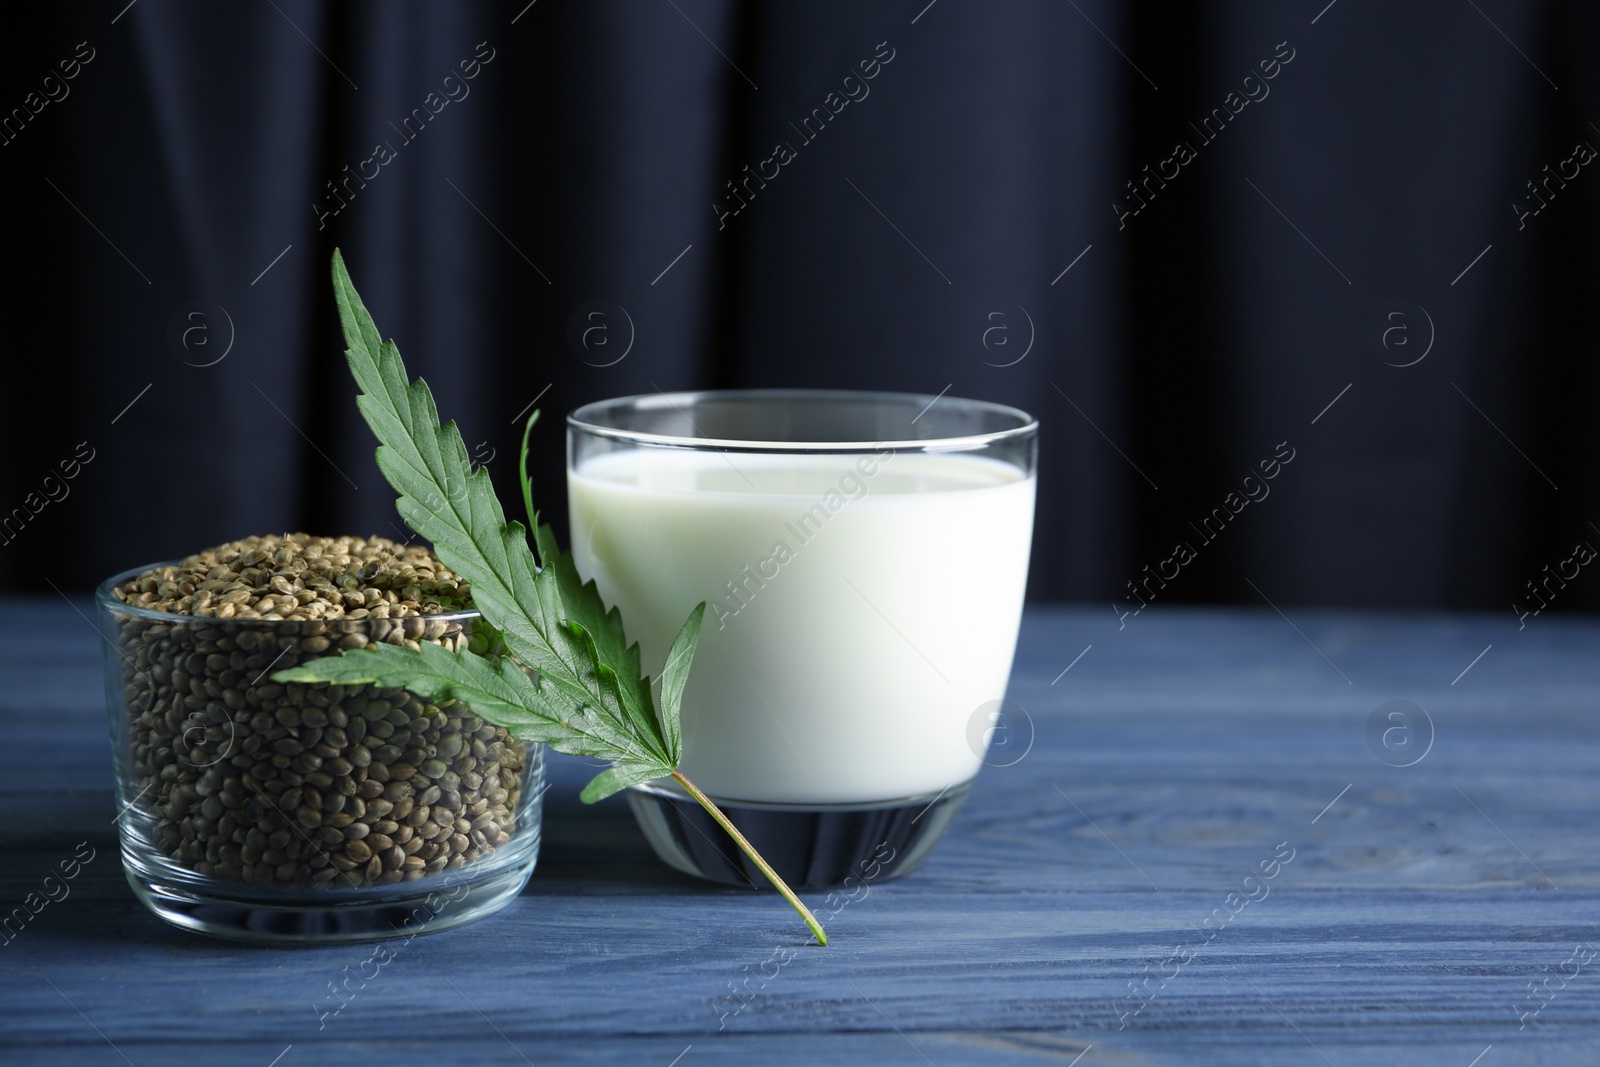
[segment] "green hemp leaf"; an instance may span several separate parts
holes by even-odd
[[[472,470],[461,434],[453,421],[441,425],[430,389],[421,378],[410,382],[395,342],[382,340],[336,249],[332,277],[351,370],[361,390],[356,404],[379,441],[376,462],[398,496],[397,510],[412,529],[432,542],[438,559],[470,583],[475,608],[495,631],[497,655],[452,650],[425,641],[416,648],[381,643],[323,658],[273,675],[280,682],[380,685],[408,689],[428,699],[462,699],[478,717],[505,728],[518,740],[544,743],[559,752],[609,761],[612,765],[586,785],[580,799],[590,804],[635,784],[671,776],[712,815],[802,916],[822,946],[828,938],[814,916],[710,799],[677,770],[682,754],[680,706],[706,606],[696,605],[671,646],[661,678],[659,715],[650,678],[641,672],[639,646],[627,641],[618,609],[606,607],[594,582],[582,582],[570,553],[560,551],[551,527],[538,521],[527,473],[528,443],[539,412],[534,411],[524,430],[520,462],[523,495],[538,554],[537,560],[521,522],[507,522],[485,469]]]

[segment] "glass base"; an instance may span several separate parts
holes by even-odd
[[[497,851],[488,862],[470,864],[432,876],[385,886],[319,890],[313,897],[302,890],[259,887],[199,875],[163,864],[154,865],[125,848],[123,858],[126,876],[136,895],[160,918],[181,929],[226,939],[263,943],[329,944],[403,938],[445,930],[485,917],[502,908],[520,893],[534,870],[539,842],[536,837]]]
[[[876,880],[909,874],[929,856],[966,798],[971,782],[950,787],[941,793],[864,805],[783,805],[711,798],[792,889],[819,889],[844,885],[847,879]],[[637,821],[658,857],[677,870],[718,883],[769,888],[767,879],[709,814],[680,788],[663,780],[629,788],[626,795]]]

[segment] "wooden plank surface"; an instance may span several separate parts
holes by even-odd
[[[1010,1063],[1445,1064],[1593,1063],[1600,1054],[1600,954],[1600,899],[1600,706],[1600,625],[1545,615],[1519,632],[1512,617],[1374,615],[1149,609],[1120,632],[1110,610],[1029,612],[1009,697],[1025,711],[1010,740],[1033,744],[1014,766],[986,768],[940,851],[910,879],[874,885],[829,922],[831,948],[805,948],[802,927],[775,896],[702,885],[655,862],[620,800],[585,809],[575,798],[588,768],[558,757],[539,868],[524,895],[500,915],[453,932],[415,939],[334,1017],[327,985],[370,954],[370,946],[287,950],[243,947],[176,932],[146,913],[123,882],[115,842],[97,636],[75,607],[60,600],[0,602],[0,721],[7,731],[0,787],[0,901],[9,911],[85,840],[96,853],[70,888],[0,950],[0,1062],[7,1064],[384,1064],[407,1061],[501,1063]],[[1368,747],[1367,720],[1390,699],[1412,700],[1432,718],[1432,747],[1413,767],[1388,766]],[[747,976],[759,992],[734,1014],[728,987]],[[1243,881],[1261,862],[1290,852],[1269,881]],[[794,949],[793,961],[763,966],[776,948]]]

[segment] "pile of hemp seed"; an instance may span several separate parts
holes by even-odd
[[[486,723],[457,701],[430,702],[402,689],[273,682],[273,673],[325,655],[379,641],[412,646],[426,640],[458,651],[472,641],[471,620],[426,617],[471,609],[469,584],[439,563],[430,550],[377,537],[316,537],[298,533],[241,539],[137,575],[112,590],[124,605],[173,616],[170,620],[132,614],[118,617],[128,755],[138,808],[150,815],[154,846],[172,861],[198,873],[267,887],[360,888],[413,880],[460,867],[507,843],[514,832],[527,752],[502,728]]]

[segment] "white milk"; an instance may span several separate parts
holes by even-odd
[[[982,758],[968,742],[968,724],[981,705],[1004,697],[1020,619],[1031,537],[1035,480],[1002,463],[959,454],[883,453],[877,456],[731,454],[673,449],[640,449],[593,457],[568,479],[573,549],[581,575],[595,579],[605,602],[619,606],[629,637],[640,642],[645,671],[657,678],[669,645],[696,602],[707,601],[705,622],[682,707],[685,775],[718,798],[806,805],[872,802],[934,793],[975,776]]]

